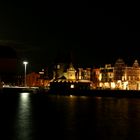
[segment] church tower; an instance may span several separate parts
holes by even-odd
[[[139,64],[137,60],[135,60],[133,64],[133,67],[138,68],[139,66]]]
[[[76,80],[76,72],[75,68],[74,68],[72,63],[70,63],[70,65],[68,69],[67,70],[67,79],[70,80]]]

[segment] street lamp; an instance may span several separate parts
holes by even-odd
[[[23,61],[23,63],[25,66],[25,76],[24,79],[25,77],[24,83],[25,81],[25,88],[27,86],[26,81],[26,69],[28,62],[27,61]]]

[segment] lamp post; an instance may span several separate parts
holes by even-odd
[[[26,69],[28,62],[27,61],[23,61],[23,63],[25,66],[25,76],[24,79],[25,77],[24,83],[25,81],[25,88],[27,86],[26,81]]]

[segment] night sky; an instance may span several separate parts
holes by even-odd
[[[140,10],[136,8],[128,8],[122,7],[112,8],[108,8],[104,6],[100,8],[93,7],[93,4],[88,1],[84,2],[77,2],[73,1],[63,2],[58,1],[58,2],[41,3],[33,1],[35,3],[12,3],[1,5],[0,12],[0,44],[4,44],[14,46],[21,60],[27,59],[32,67],[40,69],[43,67],[46,67],[53,62],[55,57],[59,54],[71,54],[73,63],[79,66],[91,67],[103,65],[106,63],[114,64],[117,58],[123,58],[128,65],[132,65],[133,61],[137,58],[140,62],[140,40],[139,42],[140,35],[139,33],[140,29],[139,25]]]

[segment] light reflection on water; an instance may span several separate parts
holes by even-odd
[[[22,140],[26,140],[31,139],[32,135],[32,113],[31,111],[30,96],[29,97],[30,93],[20,93],[19,96],[17,108],[17,114],[15,120],[15,135],[16,139]]]
[[[51,95],[39,95],[27,93],[20,93],[15,96],[10,94],[5,96],[6,95],[0,96],[0,108],[1,112],[0,119],[0,128],[4,128],[3,131],[11,132],[6,130],[12,130],[11,135],[14,140],[51,139],[56,139],[56,135],[58,139],[72,140],[86,139],[116,140],[121,140],[128,139],[126,140],[136,139],[140,139],[140,99],[121,98],[105,97],[95,97],[81,96],[77,96],[69,95],[71,96]]]

